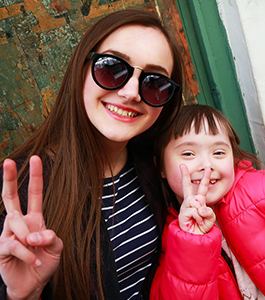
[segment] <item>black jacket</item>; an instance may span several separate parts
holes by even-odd
[[[142,294],[145,300],[149,298],[149,293],[153,277],[157,267],[162,230],[165,222],[166,212],[166,206],[162,196],[159,181],[158,174],[153,163],[153,159],[149,149],[138,143],[131,143],[128,147],[133,159],[140,183],[148,202],[157,222],[160,237],[159,242],[159,247],[154,262],[150,268],[142,287]],[[108,233],[103,218],[102,219],[102,239],[103,243],[101,245],[103,256],[104,276],[103,281],[105,300],[118,300],[120,297],[114,257]],[[26,214],[27,198],[27,184],[26,182],[19,190],[22,212]],[[44,289],[40,299],[45,300],[53,299],[50,283]],[[0,276],[0,300],[4,300],[5,298],[6,288]],[[0,232],[2,232],[4,219],[4,216],[0,216]],[[44,164],[44,183],[47,176],[47,168],[50,168]],[[0,172],[0,190],[2,190],[2,169]],[[23,285],[23,278],[21,283]]]

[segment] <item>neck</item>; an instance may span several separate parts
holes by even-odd
[[[127,142],[125,143],[114,143],[110,142],[107,146],[108,151],[108,159],[110,163],[110,166],[107,166],[105,172],[104,177],[106,178],[117,175],[124,166],[126,164],[127,158],[127,147],[126,149]]]

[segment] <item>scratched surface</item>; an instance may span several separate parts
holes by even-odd
[[[95,1],[63,0],[0,0],[0,158],[5,157],[20,145],[36,130],[51,107],[59,87],[68,62],[83,33],[97,20],[102,16],[116,10],[128,8],[139,8],[158,12],[166,24],[173,27],[180,45],[185,65],[185,79],[188,90],[186,97],[186,102],[195,101],[195,96],[199,91],[184,33],[174,0],[157,1],[139,0],[116,1],[100,0]]]

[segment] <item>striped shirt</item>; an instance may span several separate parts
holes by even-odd
[[[118,281],[122,300],[134,299],[142,299],[140,291],[143,282],[152,263],[153,258],[157,248],[158,242],[158,234],[156,222],[140,185],[133,163],[129,159],[126,164],[119,174],[114,176],[114,180],[110,178],[105,179],[104,183],[102,207],[102,213],[105,220],[112,245],[116,264]],[[115,198],[115,206],[113,204]]]

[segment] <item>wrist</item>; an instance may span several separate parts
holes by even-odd
[[[6,294],[6,300],[39,300],[41,299],[41,295],[43,288],[41,289],[36,289],[31,293],[28,295],[21,295],[23,294],[17,295],[17,293],[13,293],[8,290],[8,288],[7,287]]]

